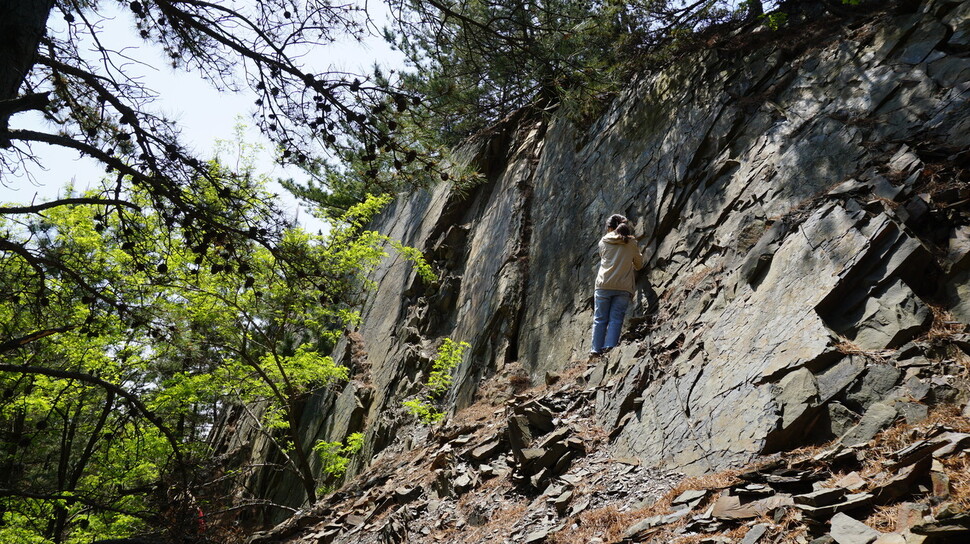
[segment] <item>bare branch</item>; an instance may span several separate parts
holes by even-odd
[[[33,332],[27,335],[0,343],[0,353],[17,349],[42,338],[56,334],[66,332],[75,328],[75,326],[67,326],[58,328],[41,330]]]
[[[132,209],[135,211],[141,211],[141,207],[125,200],[93,198],[82,198],[69,198],[56,200],[30,206],[8,207],[0,207],[0,215],[9,214],[24,214],[37,213],[47,209],[63,206],[72,205],[89,205],[124,206]]]
[[[0,117],[31,110],[42,110],[47,107],[50,101],[49,93],[45,92],[43,93],[34,93],[23,95],[13,99],[0,100]]]
[[[41,500],[62,501],[73,501],[102,510],[129,515],[147,520],[154,518],[151,513],[122,509],[79,495],[72,493],[39,493],[21,490],[7,489],[0,488],[0,497],[15,497]]]

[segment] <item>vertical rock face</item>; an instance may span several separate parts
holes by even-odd
[[[396,202],[379,220],[376,228],[424,251],[440,273],[436,285],[423,286],[403,259],[392,255],[375,275],[378,288],[368,294],[357,342],[366,350],[366,379],[341,394],[316,396],[307,407],[303,428],[308,441],[342,439],[348,432],[365,431],[365,456],[375,455],[398,440],[402,399],[421,390],[437,340],[445,336],[472,344],[457,371],[451,403],[469,405],[482,379],[517,361],[536,379],[587,359],[597,242],[607,216],[622,212],[632,220],[648,261],[621,346],[599,362],[599,418],[612,432],[614,454],[690,473],[719,469],[763,453],[852,433],[854,439],[865,438],[858,421],[876,407],[865,423],[897,414],[893,405],[926,381],[918,364],[939,334],[963,331],[967,320],[970,138],[970,41],[970,1],[925,1],[913,13],[891,14],[864,26],[785,48],[770,46],[743,54],[709,51],[655,74],[643,74],[594,125],[582,131],[563,120],[507,123],[467,157],[486,172],[487,181],[463,196],[445,186]],[[350,340],[338,353],[352,353]]]

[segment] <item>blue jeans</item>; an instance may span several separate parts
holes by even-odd
[[[592,353],[599,353],[606,349],[614,347],[618,343],[626,311],[632,299],[632,295],[628,292],[623,290],[614,290],[596,289],[594,293],[594,316],[592,334]]]

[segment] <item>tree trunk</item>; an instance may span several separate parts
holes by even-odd
[[[47,21],[54,4],[54,0],[0,0],[0,105],[16,98],[19,90],[34,64],[39,43],[46,31]],[[0,132],[5,132],[11,112],[7,109],[0,107]]]
[[[756,19],[764,14],[764,10],[763,5],[761,0],[748,0],[747,4],[748,8],[748,12],[746,18],[747,20],[751,20]]]

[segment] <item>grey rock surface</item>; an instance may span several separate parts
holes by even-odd
[[[848,430],[854,426],[860,417],[859,415],[849,409],[839,402],[833,401],[826,405],[827,411],[828,431],[835,436],[843,436]]]
[[[898,347],[927,328],[932,317],[928,308],[901,280],[897,280],[882,292],[869,298],[865,305],[864,312],[858,322],[858,329],[853,339],[854,343],[863,349],[881,349],[889,347]]]
[[[970,453],[970,432],[957,431],[967,423],[957,420],[910,425],[905,433],[880,437],[855,447],[837,443],[828,448],[779,454],[733,471],[729,483],[717,476],[693,479],[643,466],[635,459],[612,457],[597,436],[593,408],[595,387],[581,379],[558,387],[529,390],[509,399],[504,420],[510,431],[517,422],[528,425],[527,412],[555,409],[554,428],[536,437],[534,452],[517,452],[511,441],[498,440],[500,419],[483,418],[466,411],[438,428],[435,438],[384,458],[338,492],[332,494],[271,530],[250,536],[248,544],[386,544],[390,542],[429,543],[459,541],[470,544],[519,543],[528,541],[637,542],[673,542],[703,534],[703,542],[738,544],[738,531],[747,527],[740,544],[771,541],[785,535],[800,535],[800,542],[832,543],[912,544],[944,535],[958,537],[970,532],[970,514],[957,502],[945,502],[949,483],[963,476],[959,459]],[[496,473],[491,467],[522,457],[538,460],[553,443],[572,442],[579,434],[575,461],[562,473],[529,490],[518,483],[521,473]],[[890,507],[897,511],[895,533],[879,534],[856,520],[867,518],[874,508]],[[857,469],[834,481],[839,473],[850,468]],[[932,496],[925,486],[932,480]]]
[[[850,429],[846,434],[841,437],[841,441],[846,444],[852,445],[866,442],[876,435],[880,431],[886,428],[895,421],[899,414],[895,408],[889,404],[880,402],[872,405],[865,413],[857,425]]]
[[[767,531],[768,530],[768,526],[764,524],[755,524],[745,535],[739,544],[756,544]]]
[[[879,531],[873,529],[853,518],[843,513],[837,513],[832,517],[830,534],[835,541],[839,544],[869,544],[876,540],[880,535]]]
[[[874,363],[868,365],[865,373],[862,377],[845,395],[846,402],[854,408],[864,410],[873,404],[887,397],[893,390],[900,379],[901,373],[894,365]]]
[[[818,43],[802,54],[774,45],[743,53],[709,50],[651,74],[641,74],[590,126],[578,127],[558,116],[538,121],[516,118],[462,149],[464,159],[484,172],[487,181],[463,195],[446,184],[395,202],[373,227],[425,252],[440,279],[424,286],[403,258],[393,255],[373,275],[378,288],[367,293],[359,333],[368,354],[367,402],[352,401],[351,393],[317,395],[307,403],[302,429],[307,441],[343,439],[347,432],[364,431],[365,448],[350,473],[383,451],[406,448],[411,437],[398,432],[409,421],[399,403],[425,380],[436,345],[444,337],[470,342],[445,405],[459,409],[473,403],[484,379],[521,367],[534,384],[587,360],[598,242],[606,216],[621,212],[631,219],[646,261],[621,345],[594,365],[587,377],[596,399],[596,417],[608,431],[613,455],[694,475],[750,461],[754,456],[840,437],[862,441],[896,417],[903,376],[896,367],[896,349],[926,333],[933,317],[928,302],[944,299],[955,320],[970,325],[970,275],[959,268],[967,218],[960,196],[929,186],[927,163],[944,172],[946,160],[970,146],[965,24],[970,0],[937,9],[933,2]],[[535,441],[545,432],[526,420],[517,439]],[[919,415],[908,407],[899,408],[907,418]],[[863,419],[848,431],[857,411]],[[935,371],[917,366],[920,377]]]
[[[926,165],[917,136],[932,133],[954,146],[970,144],[966,96],[957,76],[962,60],[940,48],[964,8],[964,2],[940,20],[933,15],[897,15],[865,36],[835,40],[796,62],[771,49],[728,60],[711,51],[637,81],[589,128],[580,129],[560,119],[501,127],[478,160],[490,180],[462,198],[443,185],[425,195],[402,200],[380,218],[378,229],[426,251],[442,275],[460,277],[445,311],[421,314],[437,295],[420,285],[407,265],[394,257],[377,273],[378,289],[369,295],[360,332],[369,350],[375,393],[368,418],[393,409],[406,378],[419,383],[425,363],[408,353],[427,353],[444,335],[473,344],[458,370],[452,402],[459,407],[472,402],[479,382],[515,360],[538,382],[588,353],[596,243],[605,217],[617,211],[630,216],[647,260],[624,341],[598,373],[600,421],[614,431],[614,453],[694,474],[741,462],[801,440],[824,440],[844,433],[845,422],[824,428],[833,401],[864,412],[899,384],[864,352],[899,347],[926,330],[931,316],[925,301],[923,264],[932,261],[922,234],[901,218],[899,210],[920,194],[911,187]],[[400,323],[413,322],[421,336],[405,343]],[[738,96],[760,97],[751,105],[738,104]],[[965,290],[966,278],[952,281],[953,291]],[[861,352],[846,355],[843,338]]]

